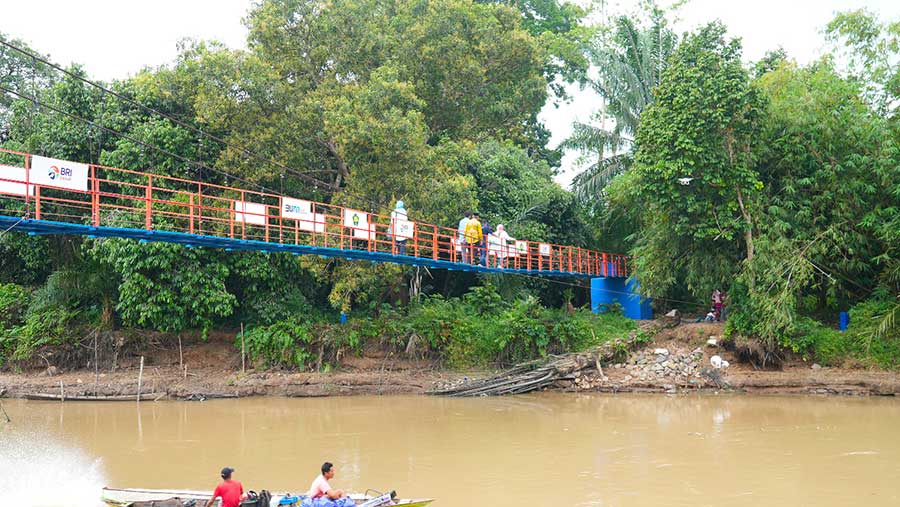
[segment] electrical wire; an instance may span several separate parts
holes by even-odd
[[[90,120],[64,110],[42,101],[36,97],[33,97],[0,85],[0,91],[14,95],[24,100],[30,101],[38,106],[86,124],[135,143],[143,147],[152,149],[166,155],[200,168],[207,169],[223,176],[228,177],[259,189],[267,193],[278,194],[278,192],[258,183],[253,182],[191,159],[157,146],[145,142],[134,137],[111,128],[96,123]]]
[[[207,137],[223,145],[259,160],[269,163],[315,185],[317,190],[321,185],[328,192],[333,194],[339,192],[364,200],[374,207],[379,206],[377,202],[368,197],[350,192],[331,183],[311,176],[288,166],[272,158],[257,153],[244,146],[231,142],[202,130],[182,120],[136,101],[126,96],[72,72],[24,49],[18,47],[4,40],[0,40],[0,44],[42,63],[66,75],[111,95],[122,101],[135,106],[145,111],[166,119],[203,137]]]

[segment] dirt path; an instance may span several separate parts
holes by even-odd
[[[900,395],[900,372],[892,372],[837,368],[815,368],[812,363],[790,362],[780,371],[760,371],[747,364],[740,364],[730,352],[705,344],[709,337],[721,337],[722,325],[713,323],[686,324],[660,332],[652,344],[634,353],[626,362],[604,366],[602,374],[596,371],[560,382],[554,388],[566,391],[635,392],[662,392],[673,393],[720,389],[712,380],[697,374],[710,365],[710,358],[717,354],[732,364],[721,372],[720,381],[730,389],[747,393],[778,394]],[[443,371],[430,361],[413,361],[377,350],[343,359],[339,370],[328,373],[302,373],[282,371],[240,373],[240,356],[227,336],[210,342],[184,347],[185,373],[179,366],[178,351],[156,349],[146,354],[142,392],[165,392],[170,399],[193,399],[229,396],[322,396],[347,395],[422,394],[439,382],[480,375],[476,372]],[[0,374],[0,394],[9,397],[21,397],[35,393],[59,394],[61,384],[66,396],[93,394],[105,395],[134,394],[138,389],[138,357],[128,357],[115,372],[101,372],[96,378],[93,371],[84,370],[61,372],[50,376],[45,370]],[[656,354],[656,349],[665,349],[667,354]]]

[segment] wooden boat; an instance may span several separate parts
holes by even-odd
[[[137,394],[117,395],[73,395],[73,396],[48,393],[33,393],[31,394],[26,394],[25,398],[29,400],[73,401],[137,401]],[[139,396],[141,401],[154,401],[166,396],[166,392],[156,392],[154,393],[143,393]]]
[[[106,487],[102,491],[101,500],[111,507],[126,507],[134,502],[143,501],[155,501],[177,498],[184,500],[196,500],[198,505],[202,506],[210,497],[210,492],[186,490],[164,490],[127,488],[119,489]],[[423,507],[433,502],[433,499],[394,499],[394,505],[408,507]],[[356,504],[360,504],[373,497],[362,494],[351,494],[350,496]],[[272,505],[277,505],[277,501],[283,497],[285,493],[272,493]],[[217,501],[213,506],[219,506]]]

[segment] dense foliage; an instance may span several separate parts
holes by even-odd
[[[85,72],[75,64],[66,75],[5,47],[0,48],[0,85],[12,92],[0,95],[0,146],[10,149],[218,183],[242,185],[384,213],[403,198],[413,219],[453,226],[465,210],[477,209],[493,226],[502,222],[514,237],[631,252],[642,291],[662,310],[677,304],[703,312],[715,288],[728,292],[728,332],[736,344],[755,341],[756,360],[766,364],[792,353],[832,365],[847,362],[897,367],[900,347],[900,23],[884,22],[865,10],[838,14],[824,30],[831,53],[805,66],[778,49],[756,62],[744,61],[741,43],[719,22],[676,37],[664,11],[649,2],[646,14],[613,17],[602,26],[586,26],[587,11],[555,0],[261,0],[247,14],[248,50],[232,50],[212,41],[183,41],[177,61],[107,85],[132,103],[88,85]],[[257,366],[321,368],[373,344],[427,355],[455,366],[499,365],[596,344],[631,328],[615,315],[598,317],[567,307],[584,302],[585,291],[534,279],[426,271],[418,268],[75,237],[32,237],[10,232],[0,236],[0,362],[50,361],[87,349],[76,345],[104,330],[128,328],[182,335],[247,326],[244,342]],[[537,116],[546,104],[565,99],[566,81],[591,87],[603,100],[591,122],[577,125],[565,147],[581,150],[590,162],[570,193],[553,181],[562,153],[548,146],[549,133]],[[846,334],[835,330],[839,311],[850,311],[852,325]],[[2,199],[0,209],[16,214],[21,204]],[[348,325],[336,325],[340,311],[352,315]]]
[[[638,127],[633,168],[612,181],[603,199],[608,206],[629,216],[637,274],[645,293],[681,299],[692,297],[702,306],[716,287],[728,290],[731,311],[728,328],[732,335],[760,341],[754,359],[763,364],[779,361],[787,350],[833,364],[849,358],[891,367],[896,365],[900,287],[897,266],[898,210],[900,206],[900,134],[896,122],[896,69],[885,62],[897,62],[896,24],[883,26],[865,11],[839,15],[829,27],[831,40],[844,43],[853,63],[851,75],[843,74],[828,56],[801,68],[779,50],[748,67],[741,60],[741,41],[728,38],[725,26],[713,23],[685,36],[671,57]],[[836,325],[838,312],[851,310],[851,331],[843,335],[828,328]]]
[[[378,346],[405,352],[411,355],[438,359],[452,367],[479,367],[502,366],[551,354],[582,350],[623,336],[636,327],[634,322],[616,313],[598,315],[584,310],[569,311],[544,307],[532,296],[509,300],[502,297],[489,282],[460,297],[445,298],[439,295],[429,296],[404,308],[384,307],[368,318],[353,320],[346,324],[328,323],[302,317],[292,317],[248,332],[243,339],[249,356],[260,365],[296,368],[318,368],[335,363],[342,354],[361,352],[365,347]],[[235,344],[240,347],[240,335]]]
[[[1,84],[40,102],[4,95],[0,104],[1,142],[5,148],[210,182],[267,188],[293,195],[385,213],[403,198],[413,219],[454,226],[464,211],[478,209],[490,223],[504,223],[512,236],[590,246],[592,235],[582,206],[552,179],[561,153],[546,147],[549,134],[536,117],[546,102],[565,96],[559,81],[582,78],[588,63],[580,48],[593,29],[580,25],[585,11],[559,2],[473,2],[469,0],[377,0],[324,2],[319,0],[265,0],[253,6],[246,18],[249,50],[232,50],[212,41],[183,41],[177,61],[107,85],[133,103],[93,87],[78,78],[90,78],[77,66],[60,73],[12,50],[0,51]],[[0,280],[9,294],[25,294],[30,302],[3,318],[1,358],[23,360],[46,344],[78,344],[99,329],[131,328],[205,337],[210,329],[246,326],[249,351],[261,364],[307,366],[311,358],[298,352],[327,343],[327,355],[362,346],[377,334],[366,331],[366,340],[332,327],[338,312],[350,312],[354,327],[381,320],[387,311],[413,316],[445,301],[449,306],[483,280],[473,275],[430,273],[403,267],[257,253],[240,253],[111,239],[29,237],[11,232],[0,237]],[[529,347],[505,346],[478,349],[482,355],[453,363],[490,363],[539,355],[583,343],[550,335],[556,323],[547,328]],[[523,298],[532,313],[546,312],[537,301],[560,308],[563,298],[561,287],[531,280],[498,282],[502,293]],[[103,220],[125,226],[133,217],[117,214]],[[404,306],[425,297],[420,306]]]

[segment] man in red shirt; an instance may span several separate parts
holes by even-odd
[[[221,476],[224,482],[218,485],[215,490],[212,497],[206,503],[205,507],[210,507],[218,496],[222,498],[221,507],[239,507],[241,501],[247,497],[243,492],[243,488],[241,483],[231,479],[234,469],[226,467],[221,470]]]

